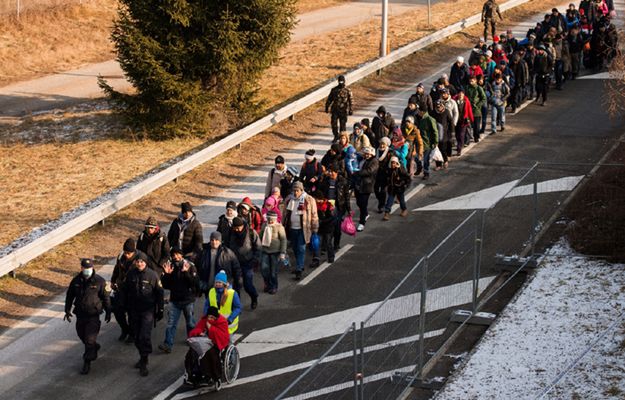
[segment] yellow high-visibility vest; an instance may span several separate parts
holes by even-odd
[[[232,312],[232,307],[235,290],[233,289],[226,289],[227,293],[227,298],[225,304],[219,306],[217,302],[217,294],[215,288],[211,288],[208,295],[209,303],[210,306],[215,307],[219,309],[219,313],[227,319]],[[238,328],[239,317],[237,316],[229,325],[228,329],[231,336]]]

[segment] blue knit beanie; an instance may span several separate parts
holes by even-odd
[[[221,282],[225,284],[227,284],[228,283],[227,276],[224,270],[221,270],[216,274],[215,278],[215,282]]]

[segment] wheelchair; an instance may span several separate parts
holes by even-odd
[[[213,391],[219,391],[222,384],[231,384],[237,379],[240,368],[240,356],[238,350],[235,345],[231,343],[225,348],[219,352],[220,368],[220,379],[216,382],[212,381],[202,370],[201,361],[207,350],[208,349],[202,348],[202,357],[198,353],[198,349],[205,346],[205,342],[198,345],[194,345],[190,344],[190,348],[185,357],[185,365],[184,384],[193,388],[204,387],[212,387]]]

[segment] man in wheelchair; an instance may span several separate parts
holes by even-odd
[[[222,365],[220,354],[224,349],[228,348],[230,341],[230,335],[228,329],[228,322],[225,317],[219,314],[219,310],[215,307],[210,306],[202,318],[190,332],[188,341],[190,348],[185,357],[185,383],[195,386],[206,385],[215,385],[215,390],[219,390],[221,385]],[[204,336],[206,332],[208,336]]]

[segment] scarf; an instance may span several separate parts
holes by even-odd
[[[231,217],[230,217],[226,214],[224,214],[224,216],[230,225],[232,225],[232,222],[234,218],[238,216],[238,213],[235,209],[234,211],[234,215]]]
[[[263,236],[261,243],[263,247],[269,247],[271,246],[273,231],[272,225],[268,224],[267,223],[264,229]]]
[[[377,150],[378,154],[378,160],[380,161],[384,160],[387,155],[389,150],[389,146],[387,146],[385,150],[384,150],[381,154],[379,149]]]
[[[402,134],[400,133],[394,132],[391,141],[394,148],[397,149],[403,146],[405,141],[405,140]]]

